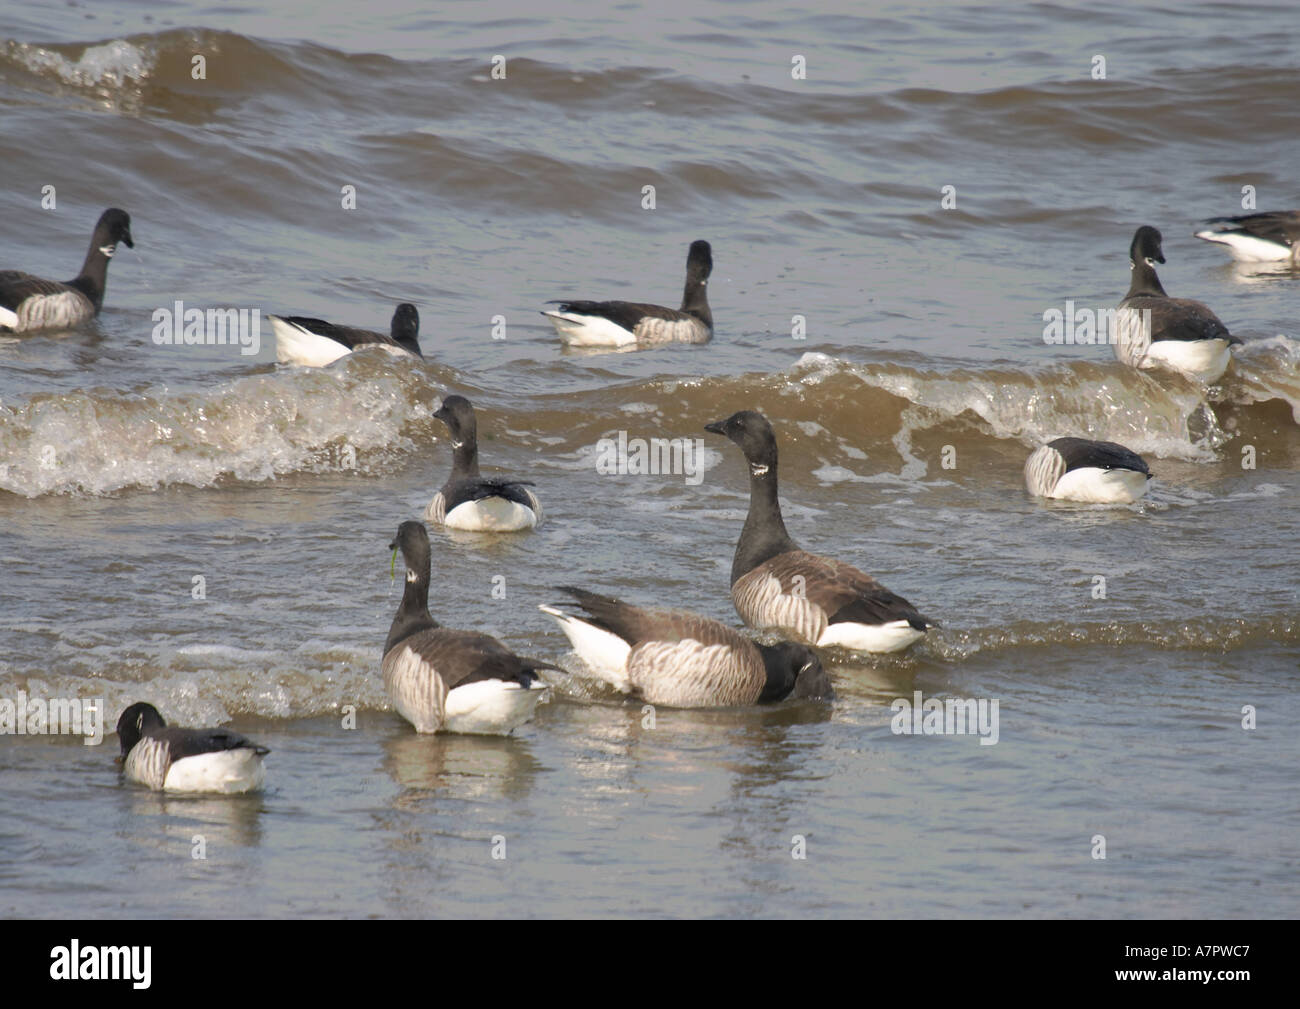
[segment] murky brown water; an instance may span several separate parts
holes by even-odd
[[[144,698],[180,724],[230,723],[273,748],[266,794],[234,800],[159,798],[119,783],[115,744],[1,735],[0,911],[13,916],[185,915],[1294,916],[1297,907],[1296,682],[1300,669],[1297,276],[1241,269],[1190,233],[1201,218],[1239,212],[1242,185],[1255,185],[1261,210],[1295,207],[1294,15],[1284,8],[952,5],[835,14],[711,3],[602,11],[556,3],[547,18],[501,2],[439,18],[409,4],[385,13],[320,3],[289,14],[120,5],[120,12],[19,2],[0,10],[1,267],[71,277],[100,209],[129,209],[137,246],[113,259],[104,315],[80,332],[0,340],[0,696],[104,696],[110,716]],[[797,541],[868,569],[944,625],[911,654],[835,665],[835,705],[656,715],[572,676],[514,739],[417,738],[384,701],[378,655],[398,599],[385,549],[399,521],[419,515],[451,463],[436,403],[452,390],[477,404],[484,466],[535,480],[549,518],[534,534],[495,541],[434,534],[434,616],[578,669],[564,639],[535,607],[570,582],[649,604],[679,604],[734,624],[726,580],[748,495],[739,453],[702,426],[739,408],[762,408],[779,430],[786,521]],[[1112,307],[1128,287],[1127,243],[1140,222],[1164,231],[1168,291],[1205,300],[1246,344],[1210,402],[1185,381],[1126,372],[1106,347],[1049,347],[1041,337],[1047,309]],[[269,326],[261,353],[154,344],[152,313],[179,300],[384,327],[398,300],[420,306],[424,365],[365,354],[316,371],[275,366]],[[626,354],[565,353],[537,310],[561,296],[676,301],[688,243],[713,242],[713,343]],[[1019,467],[1034,444],[1065,433],[1117,440],[1146,455],[1158,480],[1135,508],[1042,507],[1025,496]],[[1000,701],[999,740],[893,734],[890,702],[913,693]],[[702,474],[601,475],[596,442],[617,436],[703,439]],[[191,79],[193,53],[207,54],[208,79]],[[1107,56],[1107,80],[1090,79],[1093,55]],[[357,729],[341,728],[343,705],[358,706]],[[806,56],[807,80],[791,79],[792,56]]]

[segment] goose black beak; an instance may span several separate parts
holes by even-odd
[[[126,247],[134,249],[134,243],[129,231],[123,236],[122,241],[128,246]]]
[[[704,430],[726,436],[725,421],[716,421],[705,425]]]

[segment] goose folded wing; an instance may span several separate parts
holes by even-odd
[[[478,500],[498,496],[528,504],[529,492],[522,489],[536,485],[531,481],[512,480],[501,478],[475,478],[472,482],[466,481],[465,499]]]
[[[282,317],[284,321],[315,334],[331,339],[350,349],[366,344],[394,342],[390,336],[367,330],[333,324],[323,320],[307,317]]]
[[[578,315],[601,317],[629,331],[634,331],[639,323],[646,318],[651,318],[675,321],[692,318],[685,313],[672,309],[656,305],[618,301],[599,302],[589,301],[571,301],[567,302],[557,302],[560,312]]]
[[[560,588],[575,598],[575,602],[563,604],[571,608],[578,607],[587,614],[582,619],[617,636],[632,645],[644,642],[674,643],[692,640],[704,646],[732,646],[741,639],[739,635],[715,621],[684,611],[642,608],[626,604],[618,600],[570,587]]]
[[[1240,217],[1218,218],[1206,221],[1206,224],[1218,226],[1218,230],[1223,233],[1247,234],[1286,246],[1290,246],[1300,239],[1300,212],[1270,212]]]
[[[0,307],[15,311],[24,300],[34,296],[46,296],[63,294],[68,292],[67,284],[43,279],[21,271],[0,271]]]
[[[769,573],[778,579],[785,594],[801,594],[825,612],[829,624],[849,622],[877,625],[902,620],[923,631],[929,623],[908,601],[887,589],[868,574],[846,563],[800,551],[791,551],[773,558],[766,566]]]
[[[1162,299],[1163,303],[1154,306],[1152,312],[1152,341],[1168,340],[1191,341],[1221,339],[1231,344],[1240,344],[1242,340],[1230,334],[1226,327],[1205,304],[1189,299]]]
[[[166,743],[172,763],[187,757],[245,748],[254,750],[259,754],[269,753],[268,749],[253,742],[241,734],[228,729],[218,728],[206,729],[167,728],[155,733],[154,737]]]
[[[490,635],[469,631],[460,631],[443,628],[434,628],[411,636],[398,644],[396,648],[408,647],[433,669],[448,691],[458,686],[479,681],[496,679],[522,682],[524,673],[531,667]]]
[[[1084,439],[1059,439],[1051,444],[1062,456],[1065,461],[1067,469],[1086,467],[1104,469],[1127,469],[1149,474],[1148,465],[1139,455],[1120,445],[1110,442],[1091,441]]]
[[[469,477],[451,483],[442,490],[444,515],[462,504],[499,497],[531,509],[540,516],[541,508],[536,496],[526,488],[534,486],[533,482],[498,478]]]

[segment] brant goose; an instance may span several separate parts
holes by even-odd
[[[1137,229],[1130,247],[1132,278],[1129,291],[1120,305],[1115,353],[1120,362],[1139,368],[1170,367],[1207,385],[1222,377],[1230,359],[1229,346],[1243,342],[1232,335],[1207,306],[1193,300],[1169,298],[1163,288],[1154,269],[1155,262],[1164,263],[1161,234],[1155,227],[1143,226]],[[1146,328],[1143,320],[1146,312],[1150,312],[1150,329]]]
[[[542,509],[535,495],[527,489],[532,482],[482,477],[479,472],[475,412],[469,401],[457,394],[445,398],[434,416],[444,422],[449,429],[453,454],[453,469],[446,482],[433,498],[425,514],[430,522],[461,530],[484,532],[511,532],[531,529],[542,520]]]
[[[239,793],[259,789],[264,784],[265,773],[262,758],[270,751],[235,732],[220,728],[204,729],[168,727],[160,713],[150,703],[138,702],[128,707],[119,718],[117,727],[126,777],[158,791]]]
[[[280,362],[313,366],[325,366],[363,346],[379,346],[393,353],[406,352],[422,358],[418,342],[419,318],[414,304],[398,304],[391,321],[390,334],[336,325],[322,320],[305,317],[285,317],[267,315],[276,336],[277,358]]]
[[[713,321],[707,298],[706,285],[712,270],[711,248],[707,241],[697,240],[692,243],[688,253],[685,288],[680,311],[656,305],[615,301],[557,301],[558,309],[541,313],[551,320],[562,340],[571,346],[628,346],[636,344],[649,345],[675,342],[697,344],[708,342],[713,335]]]
[[[1300,211],[1282,211],[1212,219],[1205,221],[1206,229],[1195,233],[1195,237],[1214,243],[1225,245],[1238,262],[1272,262],[1289,260],[1293,266],[1300,267]]]
[[[1089,503],[1131,503],[1144,495],[1151,476],[1148,465],[1139,455],[1116,443],[1063,436],[1038,448],[1029,456],[1024,468],[1026,486],[1031,494],[1040,497]]]
[[[750,508],[734,557],[731,575],[731,597],[740,616],[749,627],[779,630],[820,647],[837,646],[859,651],[883,653],[902,650],[923,637],[928,627],[937,626],[903,598],[892,593],[864,572],[841,562],[805,552],[792,541],[784,525],[778,500],[776,440],[767,418],[755,411],[743,411],[705,426],[708,431],[724,435],[742,448],[750,468]]]
[[[555,618],[578,654],[596,675],[623,693],[635,693],[651,703],[683,708],[731,706],[776,702],[788,698],[834,698],[831,683],[816,653],[806,646],[788,642],[772,645],[758,644],[718,622],[686,611],[641,608],[576,588],[559,587],[577,601],[564,603],[572,612],[544,604],[538,608]]]
[[[102,214],[94,230],[88,251],[80,273],[76,278],[66,283],[47,280],[19,271],[0,271],[0,329],[24,331],[46,328],[69,328],[95,317],[101,309],[105,293],[108,262],[120,241],[133,249],[129,215],[121,209],[111,207]]]
[[[404,595],[386,640],[381,667],[386,691],[399,713],[421,733],[444,731],[474,734],[507,734],[531,718],[546,686],[536,671],[560,667],[517,656],[489,635],[440,627],[430,616],[427,605],[430,576],[430,545],[425,527],[416,521],[402,522],[390,549],[401,550],[407,569]]]

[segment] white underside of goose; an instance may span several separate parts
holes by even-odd
[[[1217,232],[1210,230],[1195,232],[1195,237],[1211,242],[1225,245],[1233,257],[1240,262],[1272,262],[1290,260],[1296,253],[1295,248],[1242,232]]]
[[[331,338],[319,335],[276,316],[268,316],[276,337],[277,359],[282,363],[319,367],[327,365],[353,352],[346,346]],[[407,356],[409,352],[402,347],[387,343],[377,342],[360,344],[355,350],[378,348],[397,356]]]
[[[441,520],[446,527],[457,530],[480,532],[511,532],[528,530],[537,526],[538,518],[533,509],[499,496],[461,503]],[[440,521],[436,516],[439,509],[440,492],[431,503],[425,514],[430,521]]]
[[[547,685],[538,678],[527,689],[516,681],[482,680],[456,687],[448,693],[445,704],[445,731],[463,734],[505,735],[531,719]]]
[[[249,747],[186,757],[174,762],[168,771],[164,787],[167,791],[240,793],[261,788],[265,780],[265,770],[262,758]]]
[[[262,758],[255,749],[245,747],[188,756],[175,761],[169,767],[162,785],[163,790],[178,792],[235,794],[260,789],[265,782],[265,770]],[[150,772],[152,763],[165,758],[163,746],[146,739],[137,744],[127,756],[124,768],[128,779],[154,787],[156,778]]]
[[[1227,369],[1231,357],[1228,342],[1220,339],[1186,341],[1178,340],[1162,340],[1153,342],[1149,347],[1141,367],[1146,368],[1161,366],[1175,369],[1205,384],[1209,384],[1219,379]]]
[[[16,329],[18,320],[17,314],[7,308],[0,306],[0,328]]]
[[[542,680],[536,678],[528,689],[516,682],[494,679],[477,681],[455,687],[439,700],[442,688],[437,672],[421,655],[406,645],[402,650],[394,657],[386,657],[384,670],[385,688],[398,713],[415,727],[416,731],[425,734],[441,731],[466,734],[505,735],[530,719],[547,686]]]
[[[613,686],[621,692],[628,693],[633,688],[627,672],[627,664],[632,646],[617,635],[589,623],[573,615],[553,607],[543,605],[538,608],[554,618],[568,638],[574,650],[594,675]]]
[[[1146,493],[1149,480],[1146,474],[1134,470],[1122,469],[1105,469],[1097,467],[1079,467],[1064,474],[1047,496],[1053,499],[1102,504],[1126,504],[1137,500]]]
[[[816,643],[818,647],[839,647],[856,651],[876,653],[889,653],[904,650],[925,636],[925,632],[918,630],[905,620],[899,620],[880,625],[871,625],[849,622],[829,623]]]
[[[277,359],[282,363],[287,363],[318,367],[327,365],[350,353],[350,349],[335,340],[320,335],[271,314],[269,318],[276,338]]]
[[[638,342],[634,333],[602,316],[554,311],[547,311],[542,313],[551,320],[558,334],[565,343],[574,346],[626,346]]]

